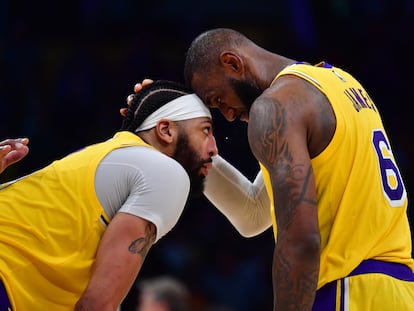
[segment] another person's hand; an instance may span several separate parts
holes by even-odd
[[[14,139],[7,139],[0,142],[0,174],[10,165],[19,161],[27,155],[29,151],[27,145],[29,142],[29,138],[18,138]]]
[[[151,79],[145,79],[140,83],[135,84],[134,89],[134,94],[130,94],[127,98],[127,105],[129,106],[132,100],[134,95],[138,93],[144,87],[152,83],[154,81]],[[125,116],[128,108],[121,108],[120,110],[120,114],[123,116]]]

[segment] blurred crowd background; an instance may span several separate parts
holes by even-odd
[[[9,168],[0,178],[1,182],[29,173],[85,145],[109,138],[121,125],[120,108],[126,106],[126,96],[132,92],[134,84],[146,77],[182,81],[185,52],[190,43],[199,33],[210,28],[230,27],[240,31],[265,48],[297,60],[315,63],[324,60],[353,73],[365,86],[381,112],[410,197],[414,190],[414,123],[411,112],[414,99],[414,0],[328,0],[324,1],[296,0],[216,0],[202,1],[176,0],[172,1],[102,0],[40,1],[0,0],[0,140],[10,137],[29,136],[31,152],[22,162]],[[150,251],[139,279],[168,274],[182,280],[191,290],[194,310],[203,310],[215,306],[226,306],[233,311],[271,310],[272,300],[271,268],[273,245],[271,229],[257,237],[247,239],[240,236],[226,219],[202,197],[189,203],[177,226]],[[221,115],[214,113],[217,141],[220,153],[252,179],[258,170],[245,138],[246,124],[225,122]],[[133,288],[123,304],[122,310],[133,310],[136,304],[137,288]],[[410,222],[414,223],[414,208],[412,200],[409,207]]]

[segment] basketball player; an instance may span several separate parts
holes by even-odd
[[[18,138],[14,139],[7,139],[0,142],[0,174],[9,166],[19,161],[27,155],[29,151],[27,145],[29,142],[28,138]]]
[[[182,212],[189,193],[194,194],[201,193],[204,179],[210,169],[212,157],[218,153],[213,133],[211,115],[199,98],[180,85],[166,81],[157,81],[135,97],[123,121],[122,129],[109,140],[89,146],[67,156],[32,174],[0,186],[0,310],[101,310],[116,310],[134,282],[150,247],[173,228]]]
[[[377,107],[363,86],[350,74],[325,62],[314,65],[293,60],[263,49],[240,33],[230,29],[215,29],[201,34],[192,43],[187,52],[184,73],[186,81],[205,104],[212,108],[218,108],[228,121],[240,120],[248,122],[248,140],[253,153],[259,162],[271,204],[271,214],[276,242],[273,263],[274,310],[414,310],[414,263],[411,254],[411,237],[407,214],[407,193]],[[225,194],[218,198],[207,183],[206,192],[218,208]],[[258,234],[263,221],[251,220],[258,225]]]
[[[205,180],[204,194],[213,204],[234,226],[243,237],[253,237],[272,227],[272,221],[269,215],[270,200],[266,190],[262,174],[260,171],[252,182],[236,168],[218,154],[213,157],[213,165],[209,172],[208,176]],[[139,93],[144,87],[152,83],[154,81],[148,78],[134,85],[134,93],[127,97],[127,106],[131,106],[135,94]],[[128,108],[120,108],[120,115],[125,116]]]

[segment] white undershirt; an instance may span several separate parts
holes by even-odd
[[[270,200],[266,190],[261,172],[259,172],[253,182],[252,182],[233,166],[217,154],[213,159],[213,167],[210,171],[206,179],[204,194],[215,206],[232,224],[241,235],[245,237],[256,236],[271,227],[272,223],[270,211]]]
[[[97,196],[105,211],[110,219],[118,212],[133,214],[152,222],[157,228],[156,242],[175,226],[184,208],[189,191],[190,184],[188,175],[180,164],[173,159],[151,148],[143,146],[133,146],[114,150],[105,157],[98,166],[95,177],[95,188]]]

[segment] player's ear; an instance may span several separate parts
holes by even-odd
[[[155,128],[155,132],[158,137],[159,140],[166,144],[171,144],[174,140],[177,132],[175,123],[169,120],[167,120],[161,119],[157,124]]]
[[[243,61],[241,57],[233,51],[223,51],[220,55],[220,61],[225,70],[229,70],[233,72],[240,73],[243,69]]]

